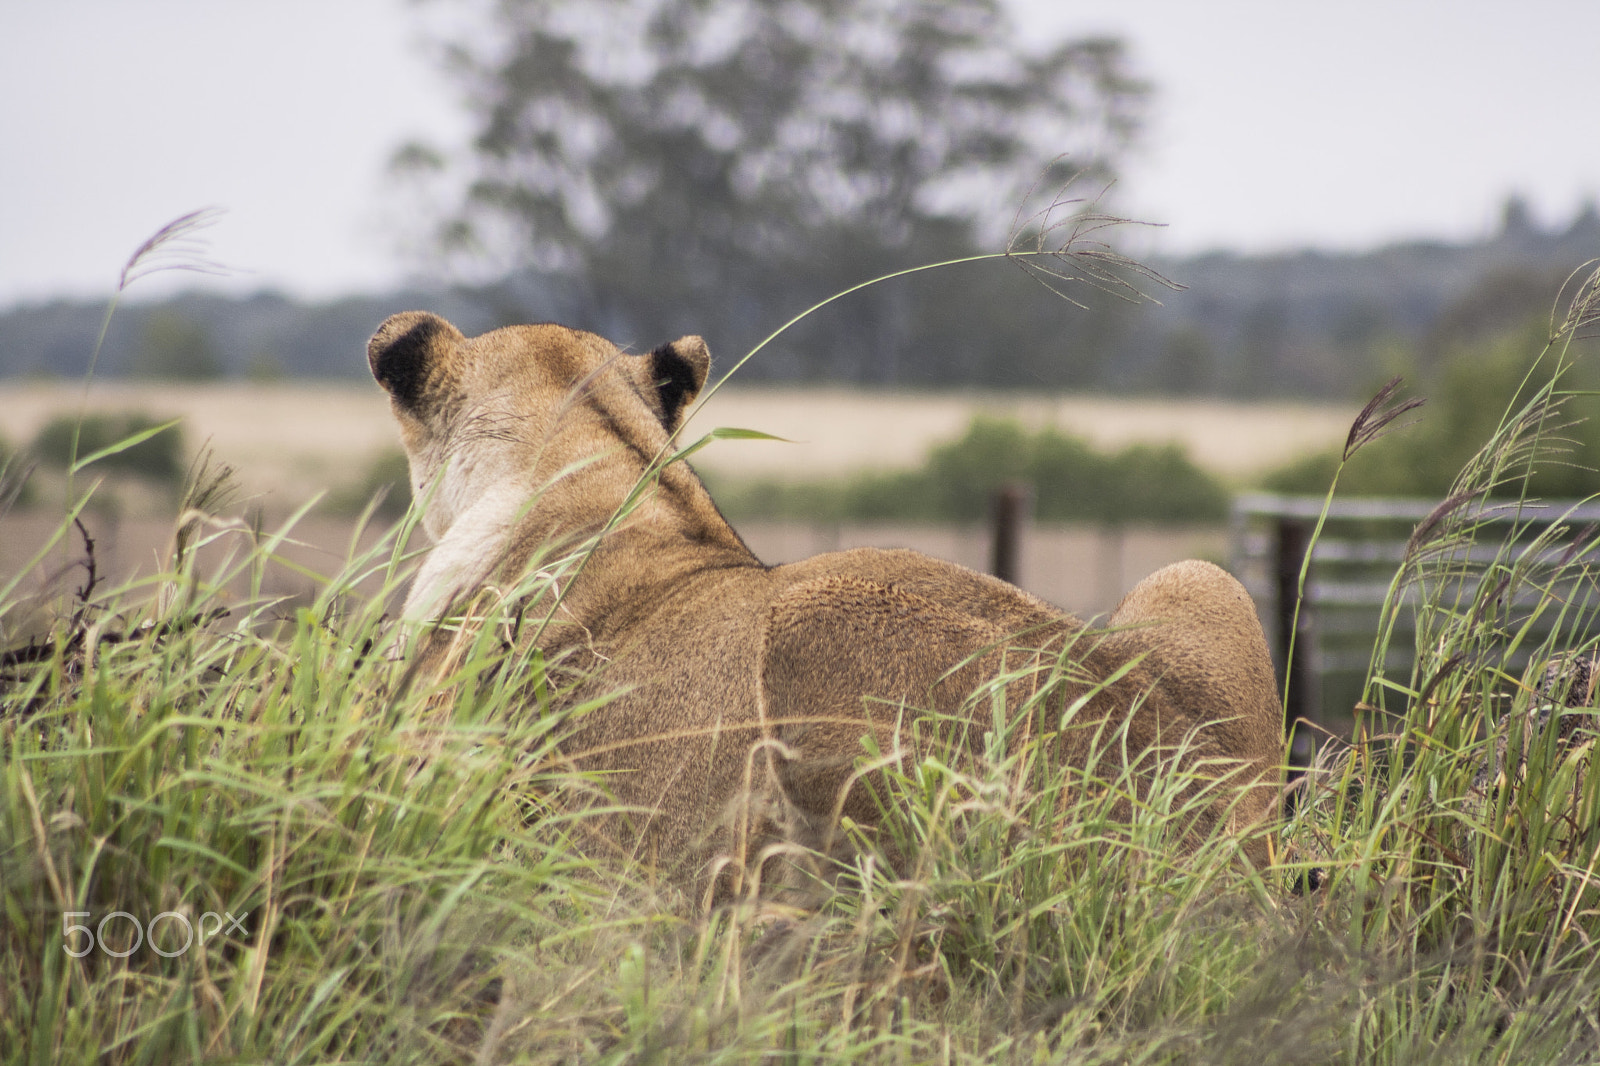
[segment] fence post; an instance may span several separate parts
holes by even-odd
[[[1312,524],[1305,519],[1284,515],[1277,518],[1276,529],[1275,559],[1277,659],[1287,676],[1284,725],[1289,741],[1289,760],[1292,765],[1307,765],[1311,752],[1310,737],[1295,728],[1298,719],[1318,720],[1321,681],[1315,670],[1315,610],[1308,591],[1307,602],[1301,606],[1297,624],[1296,617],[1300,569],[1311,546]],[[1291,633],[1294,637],[1291,658]]]
[[[1031,485],[1009,481],[1000,487],[991,498],[992,537],[991,574],[1015,585],[1020,577],[1022,535],[1031,510],[1032,496]]]

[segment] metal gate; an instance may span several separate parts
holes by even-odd
[[[1391,498],[1336,499],[1313,546],[1313,535],[1324,498],[1247,494],[1235,498],[1231,521],[1232,569],[1252,595],[1273,649],[1280,685],[1293,648],[1286,705],[1286,727],[1303,717],[1335,732],[1344,732],[1372,666],[1382,609],[1418,524],[1436,516],[1440,501]],[[1563,595],[1580,604],[1577,617],[1591,617],[1600,598],[1587,570],[1600,559],[1594,549],[1600,504],[1574,501],[1490,502],[1469,504],[1461,513],[1482,531],[1437,572],[1422,571],[1432,579],[1454,581],[1469,600],[1490,569],[1510,560],[1532,572],[1548,573],[1566,589],[1552,593],[1550,588],[1512,590],[1512,597]],[[1394,630],[1383,666],[1389,678],[1410,676],[1421,590],[1412,580],[1398,590]],[[1508,609],[1528,609],[1535,638],[1548,634],[1557,614],[1543,619],[1526,603],[1512,603]],[[1508,652],[1507,667],[1521,668],[1540,643],[1531,638]],[[1297,623],[1294,611],[1301,568],[1309,546],[1312,555]],[[1301,731],[1290,750],[1296,762],[1309,755],[1309,738]]]

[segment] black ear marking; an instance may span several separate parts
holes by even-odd
[[[430,358],[447,335],[456,332],[444,319],[427,312],[406,312],[392,316],[381,325],[368,344],[369,366],[375,379],[403,406],[410,407],[418,401],[428,377]]]
[[[670,428],[674,426],[690,395],[697,390],[692,377],[692,372],[685,361],[677,355],[671,344],[663,344],[650,353],[650,367],[662,408],[662,421]]]
[[[655,384],[662,412],[662,421],[669,431],[675,429],[685,407],[697,396],[705,381],[709,368],[709,353],[701,337],[683,337],[677,341],[660,345],[649,353],[650,374]]]

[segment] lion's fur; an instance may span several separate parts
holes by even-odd
[[[490,582],[514,577],[554,546],[599,541],[565,588],[553,625],[540,636],[547,656],[595,673],[571,698],[621,693],[579,721],[563,748],[580,767],[596,771],[631,817],[608,822],[610,841],[667,869],[702,873],[786,825],[812,847],[828,840],[840,813],[867,827],[877,820],[873,799],[853,778],[869,732],[885,752],[906,739],[906,707],[954,715],[977,687],[1006,670],[1008,703],[1015,709],[1068,645],[1080,672],[1062,688],[1088,697],[1083,721],[1127,722],[1131,755],[1188,745],[1183,761],[1241,785],[1220,791],[1210,814],[1242,829],[1268,817],[1275,803],[1282,731],[1270,658],[1251,600],[1236,581],[1214,565],[1190,561],[1163,568],[1135,587],[1100,632],[1008,583],[913,552],[856,549],[771,568],[760,563],[725,520],[685,461],[670,463],[622,522],[613,518],[655,462],[667,456],[684,411],[704,383],[710,358],[700,337],[687,337],[642,356],[626,355],[599,336],[555,325],[512,326],[470,340],[438,316],[412,311],[386,320],[368,345],[372,372],[390,393],[419,497],[432,496],[423,522],[437,544],[412,586],[405,614],[422,623]],[[1061,740],[1064,757],[1082,759],[1086,739]]]

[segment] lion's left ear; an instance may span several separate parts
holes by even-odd
[[[677,429],[684,410],[702,390],[709,371],[710,357],[707,346],[700,336],[690,335],[658,347],[648,354],[648,369],[659,403],[662,422],[669,433]]]
[[[441,367],[455,347],[465,340],[459,330],[441,317],[429,312],[411,311],[392,315],[381,324],[368,343],[369,367],[375,379],[388,391],[401,409],[415,410],[429,384],[439,380]]]

